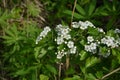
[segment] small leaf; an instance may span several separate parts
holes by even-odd
[[[89,73],[90,74],[86,75],[87,79],[90,80],[96,80],[96,78],[93,74]]]
[[[47,53],[47,49],[46,51],[44,48],[42,48],[38,57],[41,58]]]
[[[84,60],[87,56],[87,51],[86,53],[83,49],[80,53],[80,60]]]

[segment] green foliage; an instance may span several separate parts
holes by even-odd
[[[73,28],[73,23],[69,32],[72,38],[63,40],[67,42],[64,44],[58,45],[56,41],[58,36],[61,37],[56,32],[54,26],[59,23],[63,23],[62,26],[64,25],[64,30],[69,23],[71,25],[70,20],[72,13],[72,9],[74,5],[74,0],[29,0],[25,1],[21,0],[1,0],[0,3],[0,59],[0,79],[6,79],[10,78],[12,80],[59,80],[57,79],[64,80],[94,80],[96,79],[103,80],[102,77],[120,66],[120,46],[113,46],[102,43],[101,39],[105,38],[106,39],[110,38],[114,38],[113,42],[117,41],[119,41],[115,43],[120,45],[120,30],[116,33],[114,29],[119,28],[120,24],[119,20],[120,12],[120,0],[101,0],[103,1],[95,0],[78,0],[76,6],[74,16],[74,20],[84,20],[82,21],[88,20],[95,24],[98,27],[88,26],[86,29],[83,24],[82,27],[76,22],[75,26],[80,28]],[[47,21],[45,25],[49,25],[52,27],[50,32],[44,37],[40,40],[38,44],[35,44],[37,36],[42,32],[42,28],[40,28],[39,21],[43,18],[39,15],[43,12],[43,14],[49,13],[47,15]],[[70,49],[67,45],[69,41],[73,41],[76,48],[76,53],[66,55],[60,54],[63,55],[60,59],[58,53],[64,51],[70,53]],[[92,52],[85,50],[85,45],[89,45],[92,43],[97,43],[96,51],[92,53]],[[118,80],[119,78],[120,71],[117,72],[104,79],[106,80]],[[91,35],[95,41],[90,42],[86,39]],[[43,2],[44,8],[40,9],[41,6],[39,2]],[[103,28],[103,32],[100,32],[98,26]],[[67,62],[67,57],[69,57],[69,62]],[[47,11],[45,12],[41,11],[44,9]],[[67,64],[70,66],[67,68]]]

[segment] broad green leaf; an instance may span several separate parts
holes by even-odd
[[[40,80],[49,80],[49,77],[45,75],[42,74],[38,77],[40,77]]]
[[[54,66],[47,64],[46,67],[51,73],[56,74],[57,74],[57,71]]]
[[[92,0],[92,2],[90,2],[89,10],[88,11],[88,15],[92,15],[93,11],[95,10],[96,4],[96,0]]]
[[[90,57],[86,60],[85,67],[88,68],[95,65],[96,63],[100,62],[100,59],[96,58],[98,57],[91,56],[93,57]]]
[[[80,14],[85,15],[86,13],[82,7],[78,4],[76,4],[76,9]]]

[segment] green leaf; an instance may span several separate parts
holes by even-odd
[[[40,8],[32,2],[29,2],[27,5],[28,14],[29,14],[35,17],[39,15],[40,11]]]
[[[87,79],[90,80],[96,80],[96,77],[92,74],[90,73],[86,75]]]
[[[49,80],[49,77],[45,75],[42,74],[38,77],[40,77],[40,80]]]
[[[74,15],[73,16],[77,19],[85,19],[85,17],[79,14],[74,12]],[[65,10],[64,13],[69,15],[72,16],[72,11],[68,10]]]
[[[100,62],[100,59],[96,58],[98,57],[91,56],[93,57],[90,57],[86,60],[85,67],[88,68],[95,65],[96,63]]]
[[[88,11],[88,15],[92,15],[93,11],[95,10],[96,4],[96,0],[92,0],[92,2],[90,2],[89,10]]]
[[[85,15],[86,13],[82,7],[78,4],[76,4],[76,9],[80,14]]]
[[[87,51],[86,53],[83,49],[80,53],[80,60],[84,60],[87,56]]]
[[[89,27],[88,29],[88,33],[91,35],[98,36],[99,34],[98,30],[96,29],[98,28],[93,28]]]
[[[57,74],[57,72],[54,66],[47,64],[46,67],[51,73],[56,74]]]
[[[47,49],[46,51],[44,48],[42,48],[38,57],[41,58],[47,53]]]
[[[98,79],[102,78],[103,74],[103,72],[101,71],[97,71],[97,73],[95,74]]]

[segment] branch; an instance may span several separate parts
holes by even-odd
[[[77,1],[78,0],[75,0],[74,3],[74,5],[71,18],[71,25],[69,26],[72,26],[72,23],[74,14]]]
[[[102,80],[116,72],[120,70],[120,67],[107,74],[102,77],[101,80]]]

